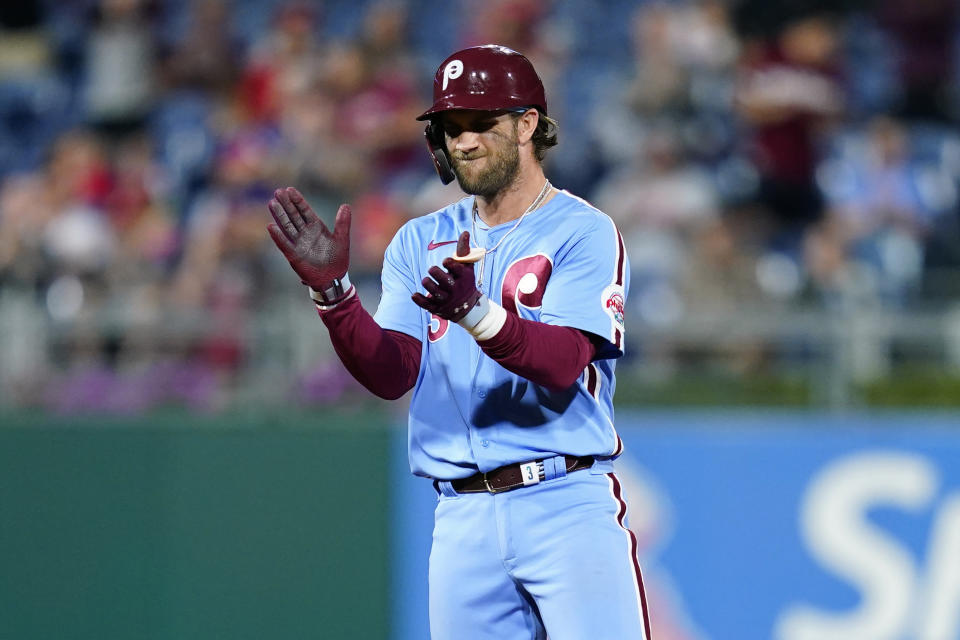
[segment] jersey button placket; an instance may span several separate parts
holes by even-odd
[[[486,437],[482,437],[478,440],[482,448],[487,448],[490,446],[490,442]],[[486,398],[487,394],[485,390],[479,389],[477,392],[477,396],[481,399]]]
[[[490,449],[490,441],[484,432],[471,424],[470,429],[470,437],[475,447],[479,444],[480,448],[474,450],[474,456],[478,464],[482,466],[487,456],[487,451],[480,451]],[[475,396],[478,400],[474,404],[481,404],[487,396],[487,391],[478,387],[473,388]]]

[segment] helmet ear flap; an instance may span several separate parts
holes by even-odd
[[[444,130],[438,121],[433,120],[428,122],[424,133],[429,151],[440,179],[444,185],[448,184],[454,180],[455,175],[452,169],[447,148],[445,142]]]

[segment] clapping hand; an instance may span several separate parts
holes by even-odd
[[[422,284],[428,295],[424,295],[418,292],[412,295],[412,299],[417,305],[439,317],[457,323],[476,305],[482,293],[477,289],[473,263],[459,261],[450,256],[442,262],[443,270],[438,266],[431,267],[428,271],[430,275],[422,279]],[[463,231],[458,240],[456,255],[462,257],[467,256],[470,252],[470,235],[468,231]]]
[[[333,282],[346,274],[349,263],[349,236],[351,220],[351,208],[345,203],[338,208],[332,233],[296,188],[277,189],[267,206],[276,224],[268,224],[268,231],[274,242],[286,258],[303,283],[318,291],[323,291],[331,286]]]

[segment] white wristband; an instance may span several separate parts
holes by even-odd
[[[488,297],[482,294],[473,307],[465,316],[458,321],[458,324],[469,331],[477,325],[484,316],[489,312],[490,304]]]
[[[478,341],[490,340],[503,328],[507,318],[507,313],[505,309],[483,295],[477,305],[459,323]]]
[[[319,300],[312,298],[318,310],[322,312],[324,311],[328,311],[348,300],[356,295],[356,287],[351,286],[341,298],[330,303],[324,303]]]
[[[334,279],[332,286],[323,291],[318,291],[309,286],[308,289],[310,293],[310,297],[319,305],[330,305],[339,301],[338,299],[344,296],[344,293],[350,289],[351,285],[348,275],[346,273],[340,278]]]

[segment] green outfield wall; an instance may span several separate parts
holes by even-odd
[[[387,638],[388,632],[388,439],[387,420],[374,414],[331,417],[301,416],[296,419],[199,419],[181,416],[99,420],[0,415],[0,637],[4,640],[67,639],[231,639]]]

